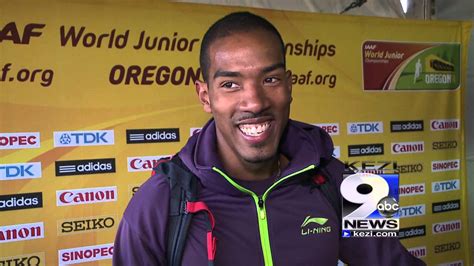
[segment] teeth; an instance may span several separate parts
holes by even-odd
[[[256,136],[260,135],[267,130],[270,124],[267,121],[266,123],[260,124],[243,124],[239,125],[240,130],[246,135],[252,136]]]

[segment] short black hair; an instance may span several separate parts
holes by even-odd
[[[208,81],[208,73],[210,65],[209,48],[215,40],[229,36],[235,33],[250,32],[257,30],[264,30],[275,35],[277,37],[282,54],[284,67],[286,67],[285,50],[283,39],[277,29],[269,21],[262,17],[248,12],[235,12],[227,15],[215,22],[207,31],[204,35],[201,45],[200,52],[200,66],[204,81]]]

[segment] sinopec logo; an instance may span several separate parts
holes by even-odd
[[[399,212],[400,218],[412,217],[416,216],[420,216],[425,215],[426,205],[424,204],[420,204],[418,205],[404,206],[399,209]]]
[[[415,120],[411,121],[392,121],[390,122],[391,126],[391,132],[406,132],[419,131],[423,131],[424,127],[423,120]]]
[[[454,221],[449,221],[441,223],[436,223],[432,225],[432,233],[435,234],[447,233],[449,232],[460,231],[461,229],[461,221],[459,220],[452,220]]]
[[[457,241],[455,242],[451,242],[438,245],[437,244],[434,248],[434,252],[437,253],[441,253],[450,251],[459,250],[461,247],[461,242]]]
[[[425,183],[420,183],[418,184],[413,184],[403,185],[399,186],[399,196],[409,196],[420,195],[425,194]]]
[[[0,133],[0,149],[18,149],[39,148],[40,146],[40,132],[28,132],[26,133]]]
[[[87,262],[102,260],[107,259],[111,259],[113,255],[113,243],[91,246],[80,247],[68,249],[58,250],[58,259],[59,265],[73,264]]]
[[[170,160],[172,156],[170,155],[160,155],[158,156],[153,156],[133,157],[129,157],[127,158],[128,164],[128,172],[150,171],[157,165],[162,162]]]
[[[68,161],[56,161],[55,164],[56,176],[79,175],[95,174],[108,173],[116,173],[115,158],[105,158],[103,159],[76,160]]]
[[[431,131],[454,130],[459,130],[460,128],[460,120],[458,119],[442,119],[440,120],[432,120],[430,121]]]
[[[410,254],[418,258],[421,258],[426,256],[427,252],[426,246],[421,246],[419,247],[415,247],[407,249]]]
[[[56,191],[57,206],[63,206],[84,204],[88,204],[106,202],[117,201],[117,187],[113,186],[114,187],[103,187],[89,188],[69,190],[64,190]]]
[[[391,148],[392,154],[403,154],[416,153],[420,153],[424,152],[424,141],[420,141],[416,142],[407,142],[391,143]]]
[[[41,208],[43,205],[42,196],[42,192],[36,192],[32,193],[13,194],[9,195],[0,195],[0,211],[6,211],[24,209],[37,208]]]
[[[424,225],[420,225],[422,226],[417,226],[404,228],[400,228],[399,233],[399,239],[403,239],[415,237],[424,236],[426,235],[426,226]]]
[[[436,202],[432,204],[432,213],[438,213],[452,211],[456,210],[460,210],[461,205],[460,200],[449,200],[451,201]]]
[[[381,142],[376,144],[371,144],[353,145],[349,145],[348,148],[348,155],[349,157],[356,156],[364,156],[379,155],[383,155],[384,153],[384,146]]]
[[[83,146],[89,146],[110,145],[114,145],[114,130],[96,130],[94,131],[62,131],[54,132],[54,147],[60,147]]]
[[[179,128],[164,128],[162,129],[132,129],[126,130],[127,140],[127,144],[144,143],[149,143],[172,142],[180,142]]]
[[[375,122],[361,122],[347,123],[347,134],[351,135],[354,134],[374,134],[383,133],[383,122],[379,121]]]
[[[45,265],[45,257],[44,252],[37,252],[39,253],[25,254],[8,257],[4,257],[0,258],[0,265],[5,266],[30,266],[34,265],[38,266],[41,265]]]
[[[437,172],[452,171],[456,171],[460,169],[460,160],[458,159],[454,159],[452,160],[432,161],[431,166],[432,164],[432,172]]]
[[[24,163],[4,164],[0,164],[0,180],[10,180],[25,179],[42,178],[42,173],[41,162],[33,162],[29,163]]]
[[[113,216],[99,216],[95,217],[85,217],[74,219],[63,220],[58,222],[58,235],[72,234],[77,233],[85,233],[93,231],[104,230],[114,227],[116,218]]]
[[[44,238],[44,227],[43,222],[36,222],[38,223],[20,224],[4,226],[0,226],[0,243],[19,241],[29,240],[33,239]]]
[[[434,150],[438,150],[453,149],[457,148],[458,144],[457,141],[453,140],[451,141],[443,141],[433,142],[432,145],[432,149]]]
[[[25,45],[29,44],[32,37],[38,37],[42,35],[42,31],[39,30],[42,29],[46,26],[45,24],[33,23],[26,24],[23,28],[18,27],[15,22],[8,22],[3,28],[0,32],[0,43],[4,42],[8,42],[10,41],[15,44],[20,44]]]
[[[340,133],[339,123],[320,123],[318,124],[314,124],[322,129],[330,135],[339,135]]]
[[[432,182],[432,193],[446,192],[451,191],[460,190],[460,180],[458,179],[451,179],[453,180],[448,180],[442,181]]]

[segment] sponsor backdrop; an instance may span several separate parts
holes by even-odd
[[[66,2],[0,1],[0,156],[0,264],[64,264],[95,261],[100,264],[111,264],[115,231],[128,201],[149,176],[153,165],[172,156],[209,118],[202,110],[195,96],[193,82],[199,77],[198,56],[202,34],[212,22],[235,8],[200,5],[122,1],[114,4],[70,1]],[[319,125],[332,135],[336,146],[334,154],[351,168],[368,169],[396,168],[400,170],[401,231],[399,236],[410,251],[430,264],[455,263],[469,265],[468,251],[462,101],[465,88],[466,47],[470,24],[459,22],[429,22],[258,10],[254,11],[268,18],[282,31],[285,40],[288,66],[293,72],[294,95],[292,118]]]

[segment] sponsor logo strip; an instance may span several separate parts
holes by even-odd
[[[461,205],[460,200],[452,200],[448,201],[438,202],[432,203],[432,213],[448,212],[449,211],[460,210]]]
[[[40,132],[27,132],[25,133],[0,133],[0,149],[19,149],[40,148]]]
[[[437,264],[437,266],[463,266],[463,261],[461,260],[457,260],[459,261],[448,262],[440,264]]]
[[[88,188],[80,189],[64,190],[56,191],[57,206],[63,206],[84,204],[88,204],[106,202],[117,201],[117,186],[111,187],[104,187]]]
[[[452,130],[459,130],[460,128],[460,119],[441,119],[439,120],[431,120],[430,123],[431,131],[435,131]]]
[[[432,149],[435,150],[453,149],[457,148],[458,144],[456,140],[453,140],[449,141],[443,141],[433,142],[432,145]]]
[[[461,220],[451,220],[453,221],[449,221],[440,223],[436,223],[432,225],[432,233],[435,234],[447,233],[449,232],[460,231],[461,229]]]
[[[82,233],[86,233],[94,231],[105,230],[113,228],[116,223],[116,216],[107,216],[83,217],[79,218],[62,220],[58,221],[58,235],[62,235]]]
[[[127,144],[144,143],[149,143],[172,142],[180,142],[179,128],[163,128],[161,129],[132,129],[126,130],[127,140]]]
[[[111,259],[113,255],[113,243],[106,244],[92,246],[88,246],[73,248],[68,249],[58,250],[58,255],[59,265],[72,264],[87,262],[102,260],[107,259]]]
[[[0,164],[0,180],[8,180],[27,179],[42,178],[42,171],[41,162],[32,162],[30,163],[24,163],[4,164]]]
[[[127,158],[128,164],[128,172],[150,171],[157,165],[161,162],[170,160],[172,156],[170,155],[160,155],[158,156],[151,156],[133,157],[129,157]]]
[[[400,228],[399,233],[399,239],[403,239],[415,237],[424,236],[426,235],[426,226],[424,225],[419,225],[421,226],[408,227],[404,228]]]
[[[41,208],[43,205],[42,192],[35,192],[33,193],[14,194],[8,195],[0,195],[0,211],[4,211],[24,209],[37,208]]]
[[[434,246],[434,253],[441,253],[450,251],[459,250],[461,247],[461,242],[457,241],[455,242],[451,242],[438,245]]]
[[[433,172],[434,172],[455,171],[460,169],[460,160],[458,159],[454,159],[452,160],[432,161],[431,165],[432,171]]]
[[[348,157],[359,156],[384,155],[384,147],[383,143],[378,143],[376,144],[369,144],[353,145],[349,145],[348,148]]]
[[[415,247],[407,249],[410,254],[418,258],[426,257],[427,251],[427,250],[426,246],[418,246],[420,247]]]
[[[347,133],[348,135],[361,134],[376,134],[383,133],[383,122],[379,121],[375,121],[377,122],[361,122],[347,123]]]
[[[114,145],[114,130],[96,130],[94,131],[64,131],[54,132],[54,147],[61,147],[84,146],[89,146],[110,145]]]
[[[416,163],[412,164],[404,165],[399,165],[397,166],[397,170],[401,173],[419,173],[423,172],[423,164],[421,163]]]
[[[56,176],[81,175],[91,174],[112,173],[116,173],[115,158],[106,158],[104,159],[95,159],[83,160],[61,161],[56,161],[55,164]]]
[[[420,153],[424,152],[424,141],[419,141],[415,142],[405,142],[391,143],[391,153],[394,154],[405,154],[416,153]]]
[[[419,183],[417,184],[413,184],[403,185],[399,186],[399,196],[407,196],[420,195],[425,194],[425,183]]]
[[[452,179],[454,180],[449,180],[434,182],[432,182],[432,193],[436,193],[443,192],[458,190],[460,189],[460,180],[458,179]]]
[[[16,265],[20,266],[25,265],[45,265],[45,253],[43,252],[37,252],[39,253],[25,254],[0,258],[0,265],[10,266],[11,265]]]
[[[4,226],[0,226],[0,243],[20,241],[29,240],[33,239],[44,238],[44,227],[43,222],[38,222],[36,223],[20,224]]]
[[[329,135],[333,136],[334,135],[338,135],[340,134],[340,130],[339,123],[322,123],[318,124],[313,124],[319,127],[329,134]]]
[[[391,132],[406,132],[419,131],[423,131],[424,127],[423,120],[414,120],[412,121],[391,121],[390,124]]]
[[[418,205],[404,206],[400,208],[399,212],[400,214],[400,218],[405,218],[409,217],[420,216],[425,215],[426,211],[425,213],[426,205],[424,204],[420,204]]]

